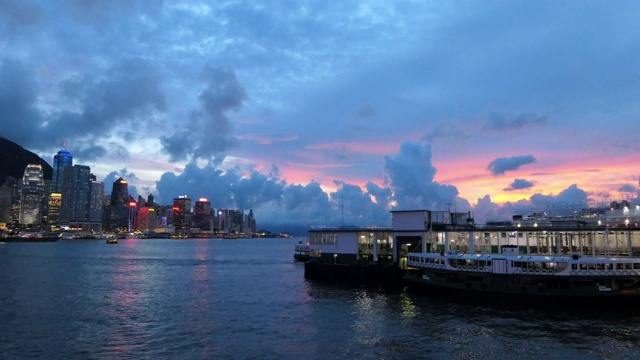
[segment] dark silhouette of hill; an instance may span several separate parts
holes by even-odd
[[[7,177],[11,176],[17,179],[22,179],[25,169],[28,164],[40,164],[43,168],[43,174],[45,179],[51,180],[53,171],[51,166],[47,162],[37,155],[25,149],[19,145],[0,136],[0,185],[4,184]]]

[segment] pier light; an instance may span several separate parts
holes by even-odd
[[[629,219],[625,219],[625,226],[628,226],[629,224]]]
[[[533,226],[536,227],[538,226],[537,222],[535,222]]]
[[[337,258],[338,254],[333,254],[334,260],[334,264],[336,264],[337,260]]]
[[[519,223],[518,222],[517,227],[521,227],[521,224]]]

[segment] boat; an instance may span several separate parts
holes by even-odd
[[[0,237],[0,242],[57,242],[61,237],[61,233],[33,232],[22,232],[15,236],[11,235],[5,236]]]
[[[309,244],[304,244],[301,240],[299,243],[295,245],[294,252],[294,260],[303,262],[309,260],[310,258],[310,249]]]
[[[116,244],[118,243],[118,239],[115,237],[109,237],[111,238],[107,238],[106,241],[107,244]]]
[[[602,255],[587,255],[577,252],[569,254],[520,254],[517,247],[510,245],[504,245],[500,254],[474,254],[453,252],[407,253],[407,265],[409,269],[405,277],[406,287],[436,292],[456,293],[465,296],[481,296],[495,298],[509,298],[514,296],[527,301],[535,301],[544,299],[569,300],[578,303],[604,300],[608,302],[621,301],[640,301],[640,257]]]

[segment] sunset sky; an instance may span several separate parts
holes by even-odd
[[[153,193],[161,205],[184,193],[193,198],[208,197],[214,207],[253,209],[259,222],[323,225],[345,221],[357,225],[389,224],[389,210],[421,209],[473,211],[477,219],[486,220],[547,209],[594,206],[624,199],[636,201],[639,195],[640,151],[640,2],[634,1],[82,1],[0,1],[0,135],[38,154],[50,162],[65,140],[76,164],[88,164],[109,193],[116,177],[127,179],[135,195]]]

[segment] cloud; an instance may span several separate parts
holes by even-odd
[[[469,137],[466,135],[456,127],[454,125],[447,123],[439,123],[429,132],[423,136],[423,140],[427,142],[432,143],[438,139],[465,139]]]
[[[25,146],[38,149],[50,148],[69,139],[79,144],[84,144],[76,152],[87,160],[94,160],[105,155],[107,150],[104,146],[94,144],[101,139],[127,132],[135,125],[142,137],[145,130],[153,126],[146,118],[155,111],[164,111],[166,104],[164,97],[159,89],[159,78],[152,65],[141,59],[127,59],[106,71],[100,77],[88,76],[75,76],[60,83],[60,94],[63,104],[73,104],[72,110],[50,111],[44,115],[37,107],[36,84],[21,64],[5,59],[0,66],[0,125],[2,125],[2,135]]]
[[[638,188],[636,188],[636,186],[629,184],[623,184],[618,190],[619,192],[628,193],[636,193],[638,192]]]
[[[208,83],[207,87],[198,97],[200,104],[200,108],[192,112],[188,120],[182,125],[180,130],[169,136],[160,137],[163,149],[170,156],[170,160],[174,162],[182,160],[197,159],[202,159],[219,164],[226,156],[225,152],[237,142],[236,138],[231,135],[232,127],[231,123],[225,114],[229,111],[238,110],[247,97],[244,87],[239,83],[233,70],[226,68],[220,68],[206,67],[204,73],[205,78]]]
[[[104,183],[104,189],[106,194],[111,194],[113,187],[113,183],[119,178],[124,179],[127,183],[128,194],[136,200],[139,195],[137,188],[133,183],[137,182],[139,179],[134,173],[130,173],[126,167],[118,171],[114,171],[108,174],[102,182]]]
[[[29,72],[23,65],[18,62],[7,59],[3,59],[0,65],[0,135],[25,147],[36,147],[42,139],[39,135],[42,123],[42,118],[40,112],[36,107],[37,93],[37,84]]]
[[[355,114],[355,118],[358,119],[362,120],[371,118],[376,115],[375,114],[375,110],[372,105],[368,104],[364,104],[359,108],[357,109]]]
[[[482,129],[493,131],[500,131],[517,130],[531,126],[540,126],[548,124],[548,118],[534,113],[521,113],[511,117],[501,114],[495,112],[491,112],[488,119]]]
[[[503,190],[508,191],[527,189],[533,187],[535,184],[532,182],[525,179],[515,179],[508,187]]]
[[[490,170],[492,174],[496,176],[503,175],[507,171],[518,170],[521,166],[533,163],[537,160],[531,155],[523,155],[521,156],[516,156],[508,158],[498,158],[494,160],[487,166],[487,170]]]
[[[437,183],[433,180],[437,170],[431,163],[431,146],[410,142],[406,142],[401,145],[399,153],[394,156],[384,156],[384,163],[385,179],[394,192],[394,198],[397,210],[424,209],[439,209],[445,204],[454,202],[458,194],[458,190],[455,186]]]

